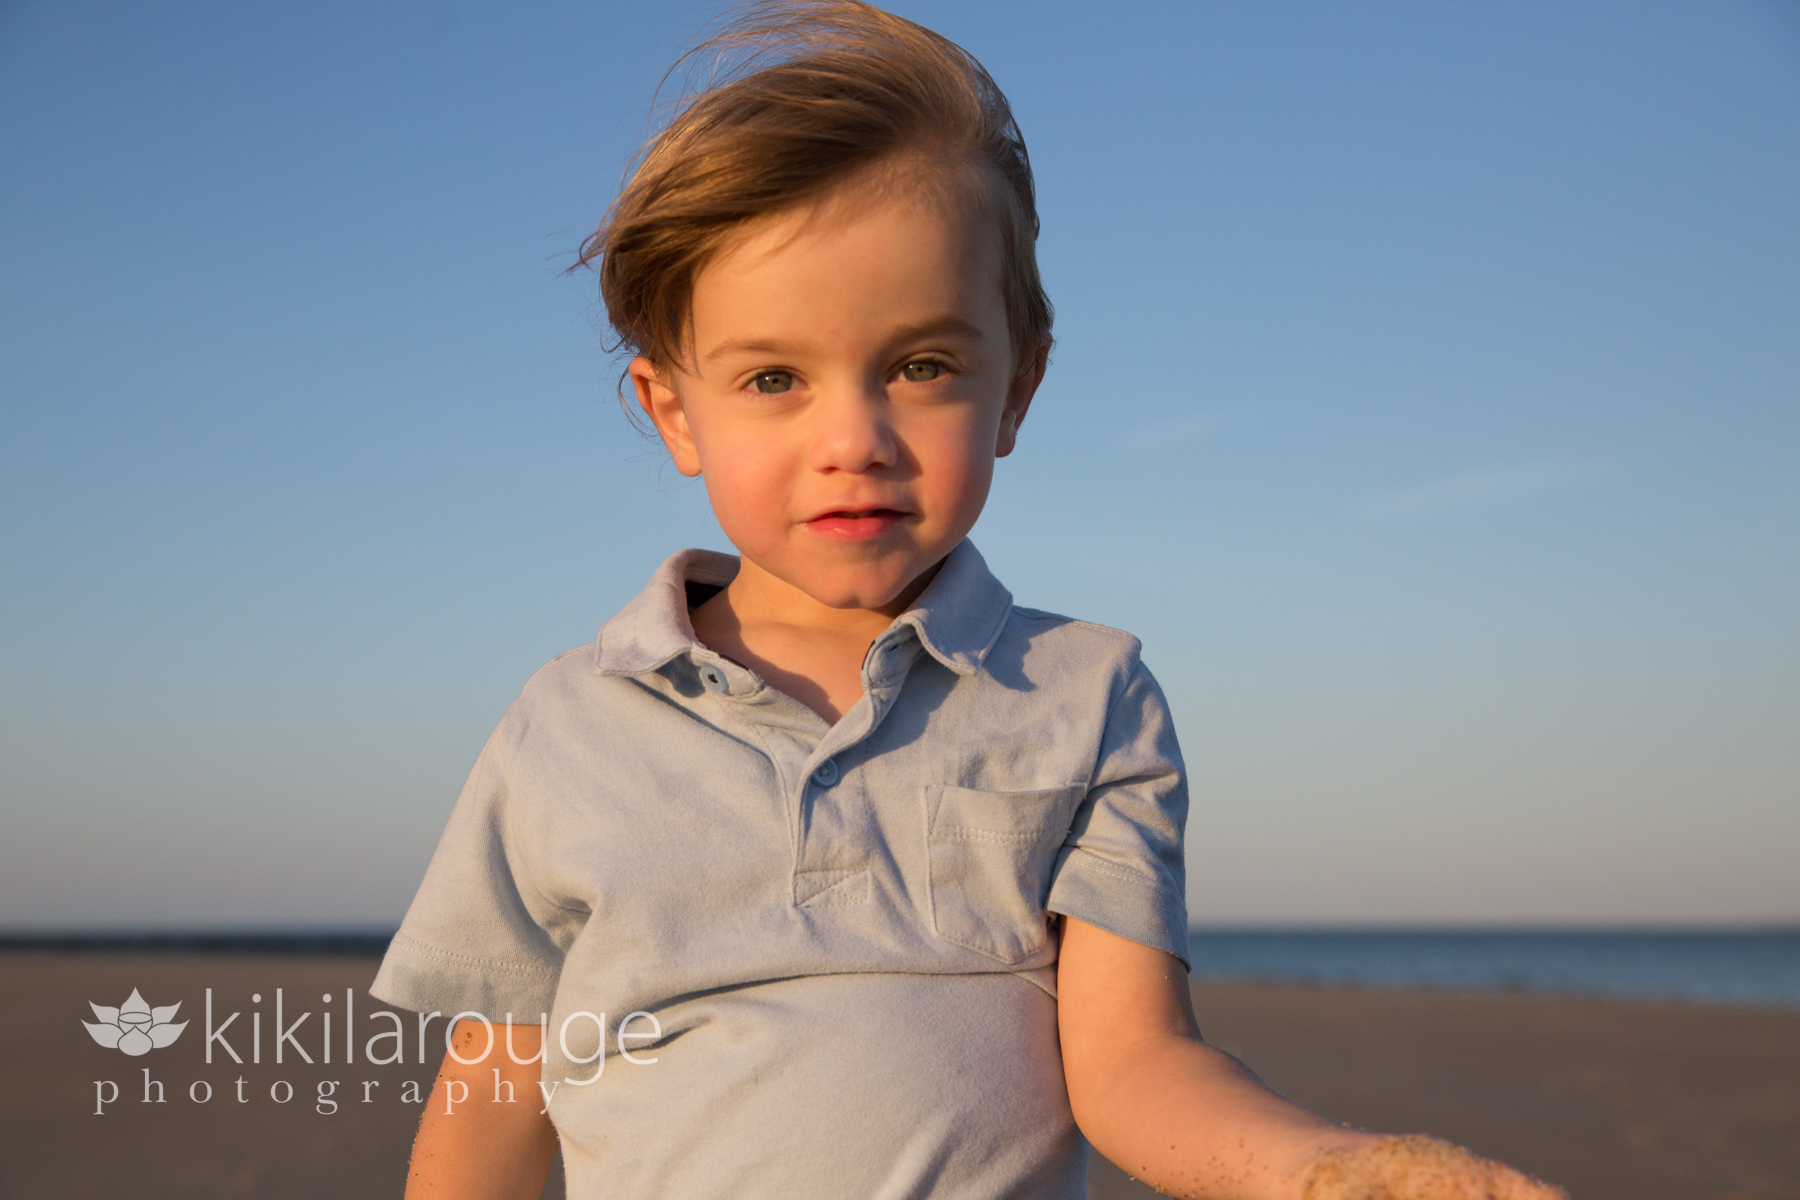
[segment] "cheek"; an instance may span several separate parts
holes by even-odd
[[[960,512],[972,506],[978,510],[987,495],[992,479],[995,460],[993,449],[994,431],[988,430],[985,422],[975,422],[974,426],[942,431],[942,435],[931,440],[927,461],[923,463],[923,480],[946,509]]]
[[[701,452],[702,475],[710,504],[723,530],[736,544],[756,543],[783,523],[787,508],[786,477],[775,458],[767,453],[733,452],[728,446],[708,445]]]

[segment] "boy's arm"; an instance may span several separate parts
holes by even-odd
[[[543,1025],[512,1025],[512,1050],[534,1060],[521,1066],[506,1052],[507,1026],[495,1025],[493,1049],[480,1061],[466,1065],[447,1053],[423,1115],[413,1148],[404,1200],[539,1200],[558,1148],[556,1134],[548,1117],[542,1114],[541,1063],[535,1060],[542,1043]],[[458,1022],[453,1037],[458,1055],[471,1059],[481,1052],[488,1034],[479,1022]]]
[[[1194,1200],[1363,1200],[1554,1200],[1562,1192],[1434,1138],[1391,1138],[1349,1130],[1301,1108],[1271,1091],[1240,1061],[1204,1043],[1193,1016],[1186,972],[1173,956],[1065,916],[1057,984],[1060,1036],[1069,1097],[1078,1126],[1098,1150],[1129,1174],[1169,1194]]]

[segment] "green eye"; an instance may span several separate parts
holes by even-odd
[[[753,385],[758,392],[765,394],[780,394],[791,390],[794,385],[794,379],[791,373],[783,371],[770,371],[762,373],[755,377]]]
[[[928,360],[922,360],[909,363],[902,368],[901,377],[908,382],[926,382],[934,380],[944,372],[941,364]]]

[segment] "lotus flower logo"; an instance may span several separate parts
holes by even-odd
[[[170,1023],[181,1004],[151,1009],[135,987],[129,998],[117,1009],[90,1003],[90,1007],[98,1019],[99,1023],[81,1022],[95,1041],[103,1047],[118,1049],[129,1056],[140,1056],[152,1049],[165,1047],[175,1042],[188,1022]]]

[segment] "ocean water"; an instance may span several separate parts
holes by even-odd
[[[1197,930],[1190,934],[1194,978],[1206,980],[1252,980],[1338,985],[1507,990],[1800,1009],[1800,928],[1763,931],[1703,932],[1671,931],[1289,931]]]
[[[1194,978],[1211,981],[1257,981],[1372,987],[1409,987],[1537,992],[1800,1009],[1800,929],[1695,932],[1686,931],[1194,930],[1189,937]],[[111,933],[25,933],[0,930],[0,949],[151,953],[246,953],[296,955],[378,955],[384,953],[391,931],[331,930],[255,934],[218,931]]]

